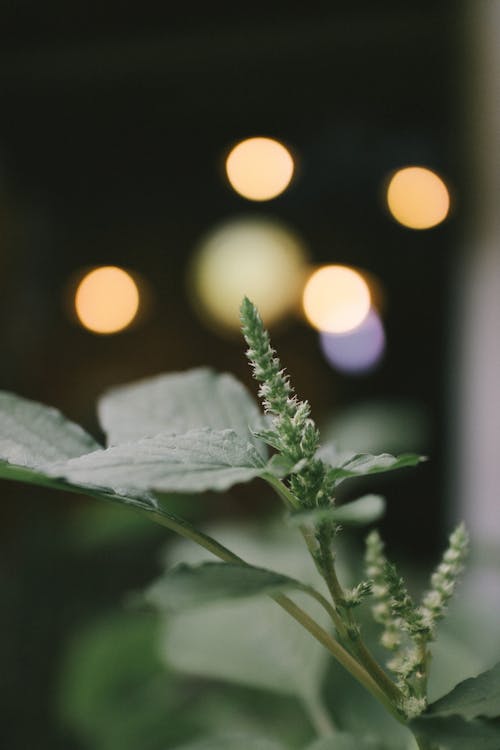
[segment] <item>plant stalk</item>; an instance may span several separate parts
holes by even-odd
[[[416,741],[418,746],[419,750],[438,750],[437,746],[431,742],[428,738],[424,737],[421,735],[414,735]]]
[[[223,561],[246,564],[246,562],[214,539],[195,528],[188,521],[158,507],[154,508],[137,498],[109,493],[90,487],[78,486],[56,480],[47,479],[43,484],[48,486],[78,494],[84,494],[101,499],[105,498],[112,502],[124,504],[137,512],[145,515],[153,521],[198,544]],[[351,674],[360,683],[381,702],[398,721],[404,723],[404,719],[398,711],[394,702],[359,662],[303,610],[284,594],[270,597],[275,601],[318,640]],[[24,470],[22,481],[41,484],[32,471]],[[317,592],[317,600],[325,599]],[[331,615],[331,609],[329,604],[327,609]]]
[[[334,560],[328,541],[323,540],[318,543],[316,538],[307,527],[301,525],[300,530],[305,540],[306,544],[320,574],[324,579],[330,592],[334,605],[330,612],[333,621],[338,634],[349,646],[373,678],[397,705],[402,702],[403,697],[399,689],[378,663],[369,650],[359,633],[359,629],[351,611],[344,606],[344,591],[337,577]],[[266,475],[265,479],[273,488],[282,499],[287,507],[295,510],[300,507],[295,495],[278,479],[271,475]],[[339,612],[345,613],[345,620]]]
[[[303,696],[302,702],[308,715],[310,722],[317,733],[318,737],[326,737],[334,735],[337,730],[328,711],[325,708],[319,696],[317,697],[311,697]]]
[[[334,559],[329,544],[329,539],[321,539],[319,544],[321,561],[320,570],[326,582],[337,610],[344,615],[342,619],[343,627],[341,632],[354,653],[374,679],[396,704],[402,704],[403,697],[398,687],[385,672],[373,656],[361,637],[359,627],[350,609],[345,606],[345,596],[343,588],[338,579],[336,572]]]
[[[394,701],[379,685],[364,667],[325,630],[303,610],[288,597],[282,594],[271,595],[271,598],[298,622],[335,657],[338,662],[379,701],[383,704],[386,708],[399,722],[404,723],[404,718],[398,710]],[[150,509],[140,509],[154,521],[197,543],[219,558],[227,562],[246,563],[242,559],[212,538],[196,529],[188,522],[159,508],[154,510]]]

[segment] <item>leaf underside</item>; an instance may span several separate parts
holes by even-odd
[[[289,589],[303,589],[303,584],[289,577],[266,569],[243,564],[211,562],[195,565],[181,564],[166,572],[146,591],[145,599],[163,611],[175,611],[197,607],[207,603],[230,599],[272,594]]]
[[[426,459],[415,454],[403,454],[399,456],[395,456],[388,454],[373,455],[367,454],[354,454],[337,465],[332,466],[330,470],[330,476],[335,480],[335,484],[338,485],[346,479],[391,471],[407,467],[412,467]]]
[[[427,713],[437,716],[447,716],[455,714],[462,716],[466,719],[481,717],[495,718],[500,716],[500,663],[490,670],[484,672],[475,678],[470,678],[458,684],[452,691],[429,706]]]
[[[309,511],[295,513],[291,515],[289,520],[292,525],[300,526],[304,523],[318,523],[324,521],[330,521],[348,526],[359,526],[372,523],[383,516],[385,509],[385,502],[384,498],[378,495],[366,495],[356,500],[337,507],[333,506],[326,508],[319,508]]]
[[[199,607],[165,615],[165,634],[161,649],[167,664],[184,673],[252,687],[283,694],[305,697],[309,701],[316,702],[329,657],[328,652],[285,612],[266,596],[208,602]],[[209,533],[229,548],[238,550],[245,559],[272,570],[282,571],[295,580],[305,581],[321,590],[321,581],[312,560],[304,548],[298,535],[289,533],[282,525],[273,529],[260,527],[242,529],[222,524],[209,529]],[[210,560],[209,554],[194,545],[180,541],[168,550],[168,566],[188,561],[194,565]],[[306,594],[299,591],[292,596],[299,605],[304,605],[311,616],[326,629],[330,626],[329,616],[319,604]]]
[[[496,722],[475,720],[470,722],[459,716],[439,717],[430,717],[422,716],[410,723],[409,727],[415,735],[424,737],[428,740],[439,745],[440,750],[469,750],[476,748],[483,750],[500,750],[500,725]]]

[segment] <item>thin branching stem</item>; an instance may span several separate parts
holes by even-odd
[[[328,538],[318,544],[315,535],[305,526],[301,526],[300,530],[305,540],[306,544],[319,572],[324,579],[330,592],[334,604],[330,613],[338,634],[360,660],[368,671],[384,691],[396,702],[400,701],[404,698],[396,685],[377,662],[360,636],[359,629],[350,609],[343,607],[345,595],[336,573],[335,564]],[[301,506],[291,491],[278,479],[270,475],[265,478],[285,503],[289,509],[296,509]],[[339,613],[339,607],[345,614],[345,620]]]
[[[386,693],[363,666],[337,641],[300,607],[284,594],[275,594],[270,597],[290,615],[333,655],[340,664],[378,700],[382,703],[391,714],[399,721],[404,723],[404,718],[399,711],[391,697]],[[152,520],[195,542],[226,562],[236,562],[245,564],[245,561],[218,542],[195,528],[188,522],[158,508],[149,510],[141,509]]]
[[[328,587],[337,610],[341,610],[344,615],[342,633],[347,640],[353,652],[385,692],[396,702],[401,702],[403,697],[399,689],[375,659],[361,637],[359,627],[350,608],[344,606],[345,594],[336,572],[335,564],[328,537],[320,540],[321,564],[321,570]]]

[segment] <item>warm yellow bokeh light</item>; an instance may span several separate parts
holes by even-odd
[[[351,268],[339,265],[329,265],[317,269],[310,277],[305,286],[303,294],[303,306],[306,317],[311,325],[321,331],[333,333],[344,333],[352,330],[362,323],[370,311],[371,299],[370,292],[367,284],[361,275]]]
[[[123,269],[113,266],[98,267],[86,274],[79,284],[75,296],[75,308],[77,316],[83,326],[94,333],[105,334],[111,334],[121,331],[131,323],[137,314],[139,306],[139,292],[136,284],[132,277]]]
[[[252,218],[232,220],[218,228],[205,238],[194,257],[189,280],[194,304],[205,321],[225,330],[239,330],[239,308],[245,294],[257,305],[266,325],[272,324],[285,316],[299,304],[306,268],[306,253],[299,239],[283,225],[272,220]]]
[[[229,181],[234,190],[245,198],[254,201],[265,201],[277,197],[286,189],[292,178],[294,170],[294,162],[292,156],[286,147],[278,141],[263,137],[253,137],[238,143],[230,152],[226,161],[226,173]]]
[[[448,214],[450,206],[450,195],[444,182],[437,174],[430,170],[422,167],[412,166],[397,171],[391,178],[387,192],[387,202],[390,212],[397,221],[406,227],[419,230],[431,228],[442,222]]]

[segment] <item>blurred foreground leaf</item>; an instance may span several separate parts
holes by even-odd
[[[384,514],[385,508],[385,502],[384,498],[378,495],[370,494],[348,503],[338,506],[333,506],[329,508],[320,508],[310,511],[294,513],[289,518],[291,524],[295,526],[299,526],[304,523],[317,523],[323,521],[331,521],[348,526],[357,526],[370,524],[377,520]]]
[[[101,619],[89,626],[70,643],[61,676],[59,697],[60,715],[65,724],[80,736],[92,750],[154,750],[163,750],[198,732],[197,717],[187,710],[189,697],[176,678],[167,672],[160,663],[155,651],[158,622],[150,616],[118,613]]]
[[[385,453],[380,455],[362,454],[352,454],[348,457],[343,457],[340,463],[334,463],[329,472],[329,476],[334,480],[337,485],[349,478],[358,477],[379,473],[383,473],[407,467],[413,467],[425,459],[415,454],[403,454],[399,456],[395,456]],[[325,453],[321,456],[328,464],[328,445],[321,450]]]
[[[307,746],[306,750],[385,750],[387,746],[383,744],[379,741],[374,739],[360,737],[353,734],[342,732],[338,732],[331,737],[319,739],[312,744]]]
[[[179,746],[174,750],[286,750],[286,747],[277,741],[259,737],[240,734],[225,735],[203,739],[186,745]]]

